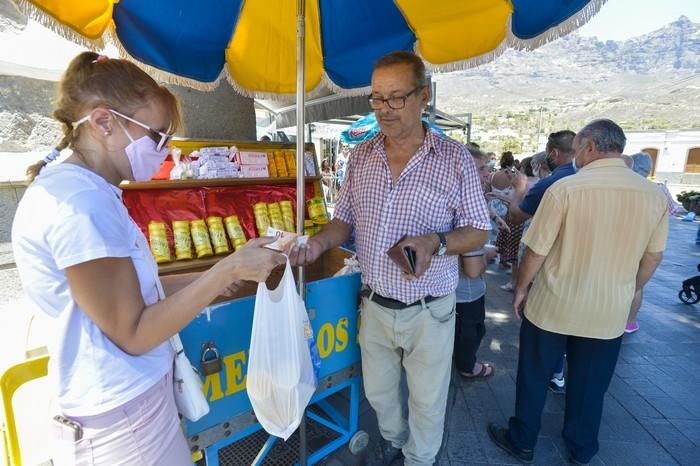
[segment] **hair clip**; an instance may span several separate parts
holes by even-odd
[[[105,55],[99,54],[96,59],[91,62],[94,63],[98,63],[105,62],[110,58]]]
[[[55,148],[51,150],[51,152],[44,157],[43,161],[47,164],[57,159],[60,155],[60,150],[57,148]]]

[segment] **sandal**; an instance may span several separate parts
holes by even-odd
[[[481,363],[481,370],[477,373],[460,372],[461,376],[466,379],[476,379],[487,378],[494,375],[496,369],[491,365],[487,363]]]

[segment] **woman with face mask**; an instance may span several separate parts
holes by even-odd
[[[285,263],[282,255],[260,247],[273,239],[255,239],[205,272],[162,279],[167,298],[158,300],[156,265],[145,238],[122,204],[119,184],[122,180],[149,181],[168,153],[167,143],[182,121],[176,97],[132,63],[84,51],[71,62],[62,79],[54,117],[63,124],[65,136],[52,155],[27,170],[31,182],[18,207],[12,230],[13,251],[23,286],[30,300],[52,319],[55,332],[49,345],[51,378],[57,385],[58,414],[65,423],[55,428],[51,454],[54,464],[95,464],[192,465],[189,449],[181,429],[173,397],[172,372],[174,353],[168,339],[183,328],[218,295],[232,293],[242,280],[264,281],[275,266]],[[45,166],[65,147],[73,152],[64,162]]]

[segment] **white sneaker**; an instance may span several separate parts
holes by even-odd
[[[500,286],[501,289],[505,291],[510,291],[511,293],[514,289],[513,286],[511,282],[509,282],[505,284]]]

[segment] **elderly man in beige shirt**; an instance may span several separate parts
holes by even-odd
[[[487,428],[494,442],[522,462],[532,462],[534,448],[539,431],[549,378],[561,354],[566,350],[569,370],[563,437],[573,463],[586,465],[598,451],[598,437],[604,398],[614,371],[631,302],[636,290],[640,290],[649,279],[660,262],[668,233],[668,215],[664,196],[656,186],[628,169],[621,157],[626,140],[623,130],[611,120],[597,120],[590,123],[577,134],[573,143],[578,174],[558,181],[548,189],[523,241],[527,245],[513,301],[514,309],[518,317],[523,319],[521,327],[515,413],[507,428],[492,424]]]

